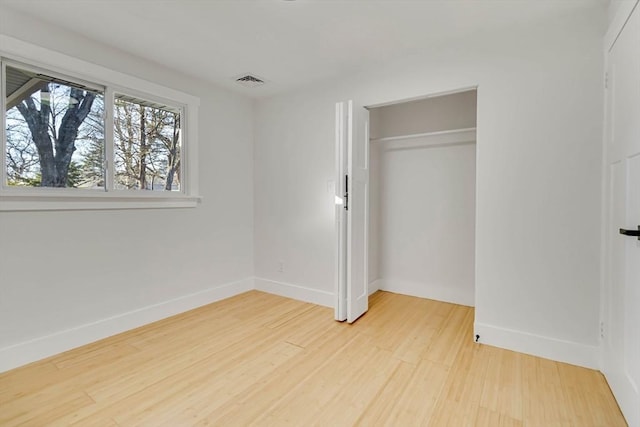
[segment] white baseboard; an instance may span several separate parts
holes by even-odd
[[[370,282],[368,286],[368,294],[371,295],[381,289],[381,279],[377,279],[377,280]]]
[[[240,294],[253,289],[253,278],[248,278],[170,300],[80,326],[6,347],[0,349],[0,373],[9,370],[111,336],[205,305]]]
[[[122,332],[129,330],[208,304],[246,292],[253,289],[328,307],[334,307],[334,296],[332,292],[324,291],[276,281],[254,277],[223,285],[115,316],[13,345],[0,349],[0,373]],[[594,369],[599,369],[599,354],[598,347],[585,345],[492,326],[480,323],[475,323],[475,333],[480,335],[481,343]],[[411,290],[403,288],[396,283],[380,280],[370,283],[369,290],[371,294],[378,289],[412,295]],[[432,293],[426,295],[421,292],[414,292],[414,296],[441,300],[464,305],[472,305],[466,299],[455,296]]]
[[[514,330],[497,327],[481,323],[475,323],[474,330],[474,335],[481,335],[478,342],[485,344],[531,355],[593,369],[599,370],[599,347],[561,340]]]
[[[380,279],[376,281],[380,290],[407,295],[423,298],[431,299],[446,302],[473,307],[475,303],[475,298],[473,288],[467,292],[460,289],[453,289],[449,287],[433,285],[422,283],[398,280],[394,279]]]
[[[628,374],[618,367],[618,369],[604,369],[603,372],[613,394],[629,426],[640,426],[640,393],[633,381]]]
[[[334,308],[334,293],[300,286],[256,277],[254,279],[255,289],[269,293],[319,305]]]

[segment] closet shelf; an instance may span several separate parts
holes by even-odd
[[[464,133],[475,132],[477,128],[474,127],[470,128],[466,128],[432,132],[413,134],[396,136],[377,138],[371,138],[370,141],[379,143],[386,142],[396,141],[419,138],[428,137],[450,135],[462,134]]]

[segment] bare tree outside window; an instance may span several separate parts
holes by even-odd
[[[130,189],[176,191],[180,191],[180,168],[181,164],[180,151],[180,111],[173,108],[126,96],[116,96],[114,108],[115,110],[114,127],[115,183],[116,189]]]
[[[105,141],[105,92],[66,80],[7,65],[5,75],[6,96],[5,103],[6,143],[5,147],[6,185],[16,187],[44,187],[128,190],[181,191],[181,109],[121,94],[115,96],[113,103],[113,141]],[[107,181],[106,145],[112,148],[114,158],[109,161],[113,175],[111,183]]]
[[[104,94],[99,91],[82,87],[63,80],[25,70],[6,66],[6,148],[5,159],[7,171],[7,185],[14,186],[91,188],[104,188]]]

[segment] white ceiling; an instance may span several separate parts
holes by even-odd
[[[604,6],[605,0],[257,0],[0,0],[4,5],[146,59],[255,97],[263,97],[346,72],[351,72],[421,50],[428,45],[442,42],[447,39],[464,37],[489,28],[512,27],[585,8]],[[267,84],[259,88],[247,89],[235,84],[233,79],[248,71],[268,80]]]

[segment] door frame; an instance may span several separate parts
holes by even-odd
[[[344,121],[345,111],[336,104],[335,159],[335,197],[336,201],[335,212],[335,261],[334,286],[334,311],[336,320],[343,321],[347,318],[346,312],[347,278],[347,260],[348,255],[346,235],[346,226],[347,220],[345,210],[340,202],[346,190],[343,180],[347,169],[346,138],[346,127]],[[369,109],[399,104],[476,90],[477,99],[476,106],[478,112],[480,93],[480,84],[439,91],[407,98],[398,98],[383,102],[363,105],[365,109]],[[475,198],[475,237],[474,260],[477,260],[478,200],[478,171],[477,164],[479,145],[477,111],[476,113],[476,157]],[[477,262],[474,262],[474,287],[477,274]],[[367,226],[365,241],[370,242]],[[366,153],[370,158],[370,149]],[[370,159],[367,159],[367,164],[370,164]],[[477,292],[474,297],[477,302]],[[371,289],[367,289],[371,295]],[[367,205],[368,210],[372,209]]]

